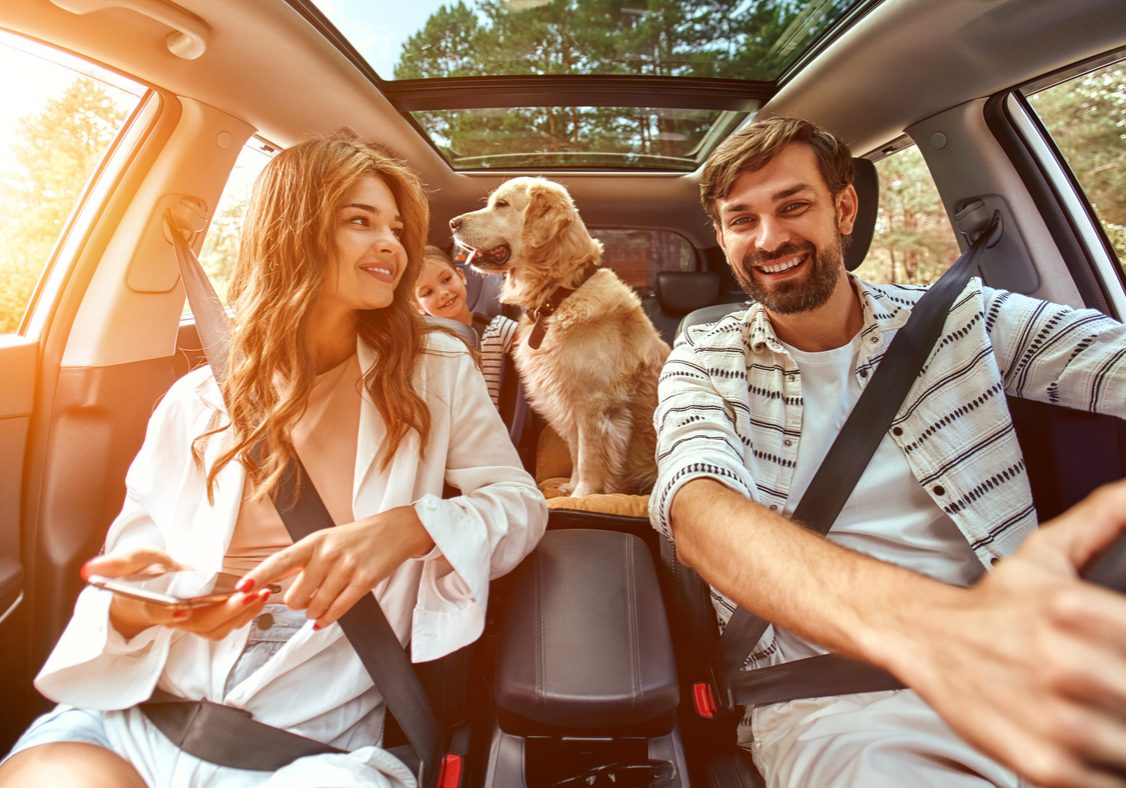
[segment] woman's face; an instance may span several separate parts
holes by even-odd
[[[358,311],[385,308],[393,302],[395,288],[407,266],[406,252],[401,242],[403,225],[394,195],[383,180],[374,176],[363,176],[347,193],[334,218],[335,259],[328,262],[325,278],[316,309],[328,316],[336,314],[348,317]]]
[[[415,289],[416,298],[426,314],[460,321],[468,325],[472,323],[472,316],[467,304],[466,281],[464,273],[442,262],[425,258]]]

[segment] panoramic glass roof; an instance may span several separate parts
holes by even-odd
[[[720,139],[774,92],[777,82],[831,27],[872,0],[457,0],[445,3],[424,0],[396,4],[366,0],[294,0],[317,9],[373,71],[390,100],[420,128],[455,169],[626,168],[644,170],[694,170]]]

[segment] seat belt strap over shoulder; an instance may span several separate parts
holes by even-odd
[[[1001,237],[1000,215],[996,214],[967,251],[927,291],[915,305],[906,324],[898,330],[790,519],[819,534],[825,535],[836,520],[900,408],[940,336],[953,303],[977,271],[982,252]],[[729,620],[711,657],[711,672],[718,703],[730,710],[737,706],[896,688],[903,685],[887,672],[830,654],[750,671],[741,668],[770,623],[738,606]]]
[[[341,618],[339,623],[420,761],[419,784],[425,788],[458,788],[462,781],[461,756],[444,752],[444,736],[417,674],[375,597],[367,593]],[[226,374],[231,321],[189,243],[190,234],[181,229],[169,210],[164,217],[169,229],[189,304],[193,313],[203,349],[216,380],[222,384]],[[298,458],[294,457],[284,470],[274,498],[278,513],[294,541],[334,524],[320,496]]]

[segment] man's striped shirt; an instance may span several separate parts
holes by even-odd
[[[1004,396],[1008,395],[1126,417],[1126,327],[1094,310],[1079,310],[984,286],[975,277],[957,299],[931,354],[892,423],[891,433],[916,478],[937,506],[951,518],[983,565],[1012,552],[1036,527],[1037,519],[1025,466]],[[788,499],[802,431],[801,370],[780,343],[762,306],[757,303],[718,322],[689,328],[678,341],[661,374],[655,419],[659,475],[649,502],[652,524],[670,539],[669,508],[678,488],[695,478],[712,477],[773,511],[783,511]],[[854,373],[863,388],[925,287],[869,284],[853,277],[865,315]],[[734,603],[713,589],[713,599],[722,627],[734,609]],[[748,664],[769,663],[772,634],[769,630]]]

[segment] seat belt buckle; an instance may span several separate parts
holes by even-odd
[[[443,758],[439,765],[436,782],[436,788],[461,788],[462,784],[463,761],[461,755],[451,753],[447,753]]]
[[[736,710],[734,694],[731,688],[727,682],[721,681],[714,668],[708,668],[707,680],[694,683],[692,687],[694,704],[698,716],[705,719],[718,719]]]
[[[715,719],[717,715],[717,707],[715,695],[711,682],[697,682],[692,685],[693,697],[696,712],[699,717],[706,719]]]

